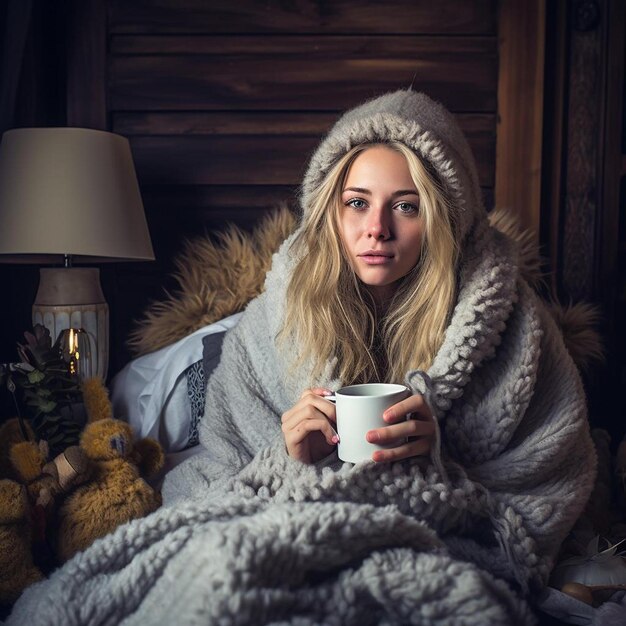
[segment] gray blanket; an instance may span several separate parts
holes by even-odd
[[[488,226],[470,151],[451,115],[424,96],[407,91],[387,95],[345,115],[316,153],[305,178],[303,203],[336,158],[352,145],[377,138],[401,140],[430,162],[447,188],[461,249],[457,298],[443,342],[427,371],[408,370],[405,380],[413,392],[423,394],[433,411],[437,430],[430,457],[385,464],[341,464],[334,455],[310,467],[287,457],[279,420],[306,388],[318,385],[338,389],[336,359],[323,364],[323,374],[314,380],[308,363],[295,370],[291,361],[301,348],[292,337],[279,348],[275,340],[284,322],[286,289],[297,260],[289,239],[275,256],[263,294],[251,302],[237,326],[225,336],[220,363],[207,384],[206,410],[198,432],[206,453],[184,463],[167,476],[163,490],[166,507],[103,538],[43,582],[28,589],[18,602],[8,624],[385,624],[516,625],[534,621],[526,599],[546,583],[559,546],[585,505],[595,478],[595,454],[589,433],[582,383],[552,318],[519,274],[515,246]]]
[[[279,415],[293,403],[303,382],[279,360],[275,348],[276,308],[284,294],[284,272],[288,271],[287,242],[276,260],[263,295],[251,303],[237,327],[227,334],[220,364],[208,384],[206,413],[200,427],[200,438],[207,451],[179,466],[165,479],[165,506],[147,518],[127,524],[75,557],[48,580],[30,587],[18,602],[7,624],[397,624],[504,625],[533,623],[525,597],[546,582],[558,547],[583,507],[593,482],[595,461],[579,378],[552,320],[522,280],[517,280],[509,244],[488,228],[475,232],[473,248],[483,252],[467,255],[459,297],[443,347],[428,372],[409,372],[406,383],[427,395],[439,422],[433,457],[386,464],[342,464],[335,454],[310,467],[286,456]],[[335,387],[339,382],[329,379],[321,383]]]
[[[221,496],[161,509],[148,518],[127,524],[74,558],[47,581],[30,587],[21,598],[8,624],[277,624],[496,624],[509,625],[530,623],[529,608],[502,582],[474,565],[453,558],[434,530],[416,519],[416,511],[433,520],[438,533],[456,524],[461,511],[462,488],[451,493],[432,469],[423,473],[417,460],[397,464],[383,472],[371,463],[338,465],[334,458],[324,466],[306,466],[288,458],[281,439],[261,452],[226,488]]]

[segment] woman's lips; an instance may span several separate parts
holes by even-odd
[[[370,252],[369,251],[357,256],[367,264],[370,265],[382,265],[391,262],[393,258],[392,254],[388,253]]]

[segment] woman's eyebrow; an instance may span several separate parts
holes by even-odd
[[[358,187],[349,187],[344,189],[342,193],[344,193],[347,191],[351,191],[364,194],[368,194],[371,195],[371,191],[367,189]]]
[[[392,192],[392,197],[395,197],[407,195],[419,195],[417,191],[413,189],[409,189],[405,190],[399,190],[393,193]]]
[[[415,189],[408,189],[404,190],[399,190],[392,193],[392,197],[395,197],[407,195],[419,195]],[[371,191],[365,188],[355,187],[350,187],[344,189],[342,193],[349,191],[351,191],[368,195],[371,195]]]

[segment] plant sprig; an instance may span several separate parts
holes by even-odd
[[[82,425],[73,413],[72,405],[81,401],[81,393],[78,378],[70,373],[66,363],[61,355],[60,346],[61,334],[53,346],[48,329],[38,323],[31,332],[24,332],[25,344],[17,343],[17,351],[21,362],[2,365],[0,369],[0,385],[5,386],[15,396],[15,389],[19,390],[25,416],[30,422],[38,439],[47,440],[52,451],[60,452],[68,446],[77,444]]]

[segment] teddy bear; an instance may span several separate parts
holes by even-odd
[[[90,379],[83,384],[83,399],[89,422],[81,434],[80,446],[71,446],[49,462],[46,442],[36,442],[34,433],[28,424],[15,419],[0,426],[0,604],[9,605],[16,600],[26,586],[42,578],[47,571],[87,547],[96,539],[112,531],[119,525],[152,512],[161,505],[161,496],[143,479],[155,476],[163,468],[164,456],[161,446],[155,440],[143,439],[133,443],[133,431],[127,423],[114,419],[106,388],[100,379]],[[51,560],[42,555],[43,549],[52,544]]]
[[[94,378],[83,383],[83,395],[88,418],[88,422],[80,437],[80,447],[88,458],[92,468],[91,480],[75,489],[62,503],[57,513],[57,534],[55,544],[56,555],[63,562],[86,548],[97,538],[112,532],[118,526],[133,519],[145,516],[158,508],[162,502],[160,493],[154,490],[144,479],[153,477],[163,468],[164,456],[161,446],[155,441],[147,438],[134,442],[132,428],[125,422],[113,418],[107,391],[100,379]]]
[[[31,526],[29,518],[29,507],[26,487],[10,479],[0,479],[0,606],[9,606],[18,598],[25,587],[43,578],[42,572],[34,563],[31,548]]]
[[[44,441],[34,442],[34,433],[28,423],[14,418],[4,423],[0,428],[2,462],[0,468],[4,476],[0,483],[0,604],[10,605],[27,585],[42,578],[44,573],[57,565],[50,546],[50,529],[54,523],[55,503],[73,487],[87,480],[89,473],[88,458],[78,446],[69,447],[52,461],[48,462],[48,444]]]

